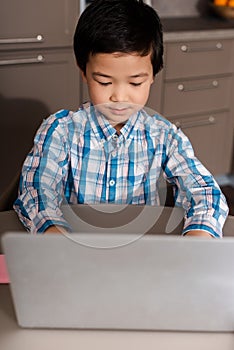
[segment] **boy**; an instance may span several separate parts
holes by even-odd
[[[63,217],[60,207],[64,196],[68,203],[104,203],[160,205],[157,184],[161,173],[175,188],[176,205],[183,206],[186,212],[183,234],[212,237],[220,237],[228,211],[225,199],[211,175],[194,156],[191,145],[185,135],[172,124],[157,114],[150,116],[143,110],[148,98],[151,85],[155,76],[163,66],[163,52],[162,31],[159,18],[154,9],[139,0],[95,0],[88,6],[79,19],[74,38],[74,53],[84,81],[88,86],[91,103],[81,106],[77,112],[62,110],[45,120],[36,135],[34,146],[25,161],[22,172],[19,197],[16,201],[14,207],[24,225],[32,232],[61,232],[69,230],[69,226]]]

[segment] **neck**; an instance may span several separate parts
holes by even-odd
[[[123,123],[121,123],[114,126],[114,127],[116,130],[118,135],[120,135],[120,131],[125,124]]]

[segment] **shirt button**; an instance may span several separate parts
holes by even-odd
[[[105,142],[105,139],[101,139],[100,144],[102,148]]]
[[[113,151],[112,154],[113,157],[116,157],[117,156],[117,152],[115,151]]]
[[[112,137],[113,140],[116,141],[118,140],[118,135],[116,134],[115,133]]]
[[[110,186],[114,186],[115,185],[115,181],[113,179],[111,180],[110,180],[109,184]]]

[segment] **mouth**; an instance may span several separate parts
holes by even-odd
[[[129,113],[129,109],[126,108],[122,109],[115,109],[111,108],[109,109],[111,113],[111,114],[118,115],[125,115],[128,111]]]
[[[115,115],[125,115],[126,113],[129,114],[129,112],[133,109],[129,106],[125,105],[126,106],[109,106],[108,108],[111,113]]]

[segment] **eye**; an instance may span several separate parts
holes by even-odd
[[[133,86],[137,87],[138,86],[142,85],[142,82],[138,83],[135,83],[131,82],[130,84]]]
[[[100,82],[98,81],[99,84],[103,86],[107,86],[111,84],[111,82]]]

